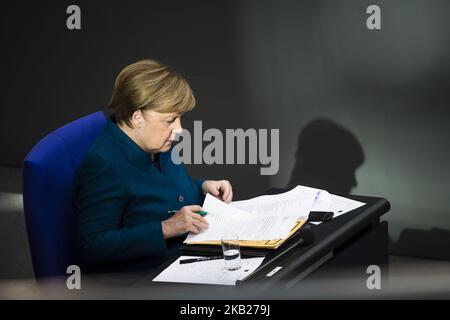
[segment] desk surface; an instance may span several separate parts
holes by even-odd
[[[36,292],[38,298],[75,299],[121,298],[130,299],[173,299],[190,300],[229,299],[233,300],[242,299],[276,299],[293,297],[292,293],[287,294],[284,286],[278,286],[312,265],[332,251],[340,250],[350,244],[360,244],[359,235],[372,227],[380,225],[379,221],[381,216],[388,211],[390,207],[389,202],[382,198],[355,196],[348,197],[366,203],[366,205],[319,225],[306,224],[299,232],[309,232],[313,234],[314,239],[313,243],[306,245],[299,245],[273,260],[275,254],[267,256],[262,266],[247,279],[236,286],[226,286],[153,282],[152,279],[173,262],[174,258],[168,260],[157,269],[147,273],[135,274],[124,274],[84,275],[82,281],[82,290],[69,291],[66,287],[66,277],[45,281],[39,284],[39,288]],[[282,265],[282,269],[270,277],[265,277],[274,267]],[[277,250],[290,246],[295,239],[290,239]],[[308,290],[302,289],[301,294],[310,294]],[[297,290],[295,297],[299,297]],[[280,188],[278,192],[284,192]],[[267,287],[273,287],[269,291]],[[331,262],[336,261],[336,257]]]
[[[260,285],[268,283],[272,284],[288,280],[290,276],[303,270],[340,246],[366,228],[374,224],[379,224],[380,217],[390,209],[390,205],[388,201],[382,198],[358,196],[347,196],[352,199],[365,202],[366,205],[319,225],[307,224],[302,228],[303,232],[309,232],[313,234],[314,239],[313,243],[304,246],[300,245],[293,248],[286,253],[274,259],[275,253],[267,256],[260,268],[249,277],[235,287],[205,285],[162,283],[157,283],[150,281],[176,259],[171,259],[156,270],[146,275],[133,284],[138,287],[149,287],[153,288],[149,294],[159,298],[206,299],[217,297],[236,297],[237,290],[242,293],[241,297],[247,297],[255,293],[254,284]],[[265,276],[276,266],[282,266],[281,270],[269,278]],[[292,245],[295,239],[291,239],[276,251],[285,249]],[[253,287],[246,293],[245,287]],[[281,189],[277,192],[285,191]]]
[[[298,273],[337,248],[366,228],[374,224],[378,224],[380,217],[390,209],[390,205],[388,201],[382,198],[358,196],[348,196],[349,198],[366,203],[364,206],[335,218],[328,222],[315,225],[309,223],[302,228],[304,232],[312,232],[314,241],[310,244],[305,246],[299,246],[286,254],[264,265],[245,281],[251,282],[267,280],[266,275],[276,266],[284,266],[281,270],[269,278],[271,282],[282,281],[287,281],[294,270]]]

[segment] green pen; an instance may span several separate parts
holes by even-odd
[[[205,211],[196,211],[198,212],[194,212],[204,217],[205,216],[209,213]],[[178,212],[178,210],[169,210],[168,213],[170,214],[174,214]]]

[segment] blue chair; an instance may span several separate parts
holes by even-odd
[[[66,267],[72,264],[77,264],[75,244],[74,216],[72,208],[72,189],[76,171],[93,143],[102,131],[106,123],[106,118],[103,112],[96,112],[72,122],[52,132],[36,144],[26,157],[23,164],[23,202],[30,249],[35,277],[39,278],[66,275]]]

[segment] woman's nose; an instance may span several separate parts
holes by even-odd
[[[171,139],[172,141],[177,140],[178,140],[178,136],[181,135],[183,130],[181,126],[181,121],[180,123],[179,118],[176,122],[175,126],[172,130]]]
[[[182,131],[181,120],[180,118],[177,118],[175,122],[175,130],[177,130],[181,132]]]

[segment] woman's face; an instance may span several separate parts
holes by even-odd
[[[136,129],[136,137],[140,146],[147,152],[153,153],[169,151],[177,133],[181,133],[182,129],[181,124],[181,113],[162,113],[151,110],[148,111],[142,111],[142,118],[140,121],[140,125]]]

